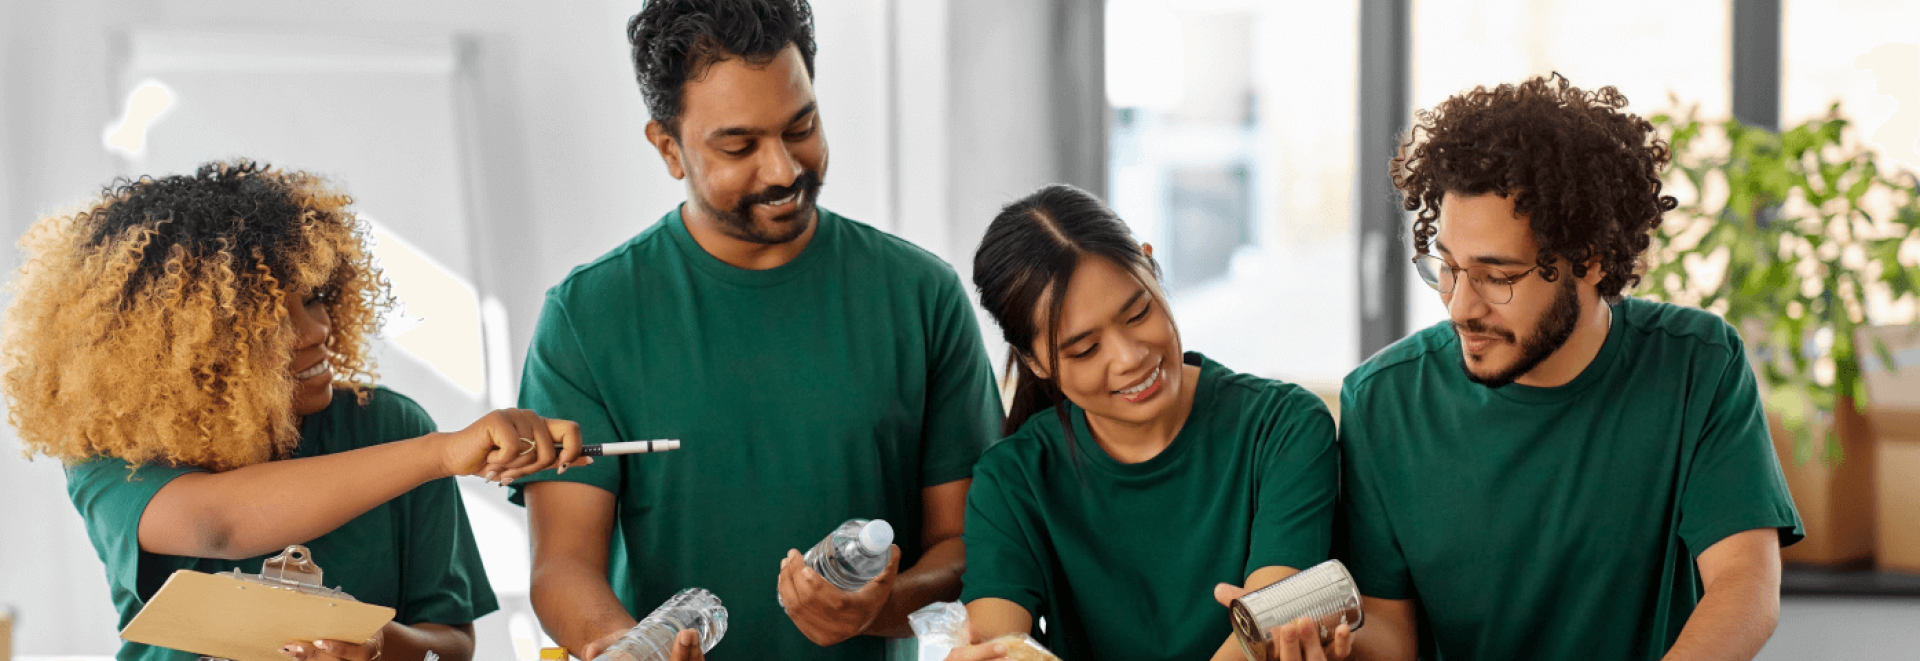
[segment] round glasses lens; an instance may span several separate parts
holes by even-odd
[[[1414,260],[1417,274],[1423,282],[1436,289],[1441,289],[1443,275],[1447,271],[1442,260],[1429,255],[1421,255]]]

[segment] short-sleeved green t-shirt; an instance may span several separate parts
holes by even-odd
[[[400,624],[466,624],[498,608],[453,478],[428,482],[351,520],[325,535],[303,542],[323,571],[327,587],[338,587],[362,602],[392,607]],[[67,467],[69,494],[105,567],[112,598],[123,629],[176,570],[259,573],[266,558],[279,552],[237,561],[163,555],[140,550],[137,533],[143,512],[155,494],[173,478],[202,469],[143,465],[132,471],[127,461],[103,457]],[[384,388],[374,388],[364,406],[351,393],[337,392],[331,406],[302,420],[301,441],[293,458],[329,455],[432,433],[436,427],[425,411],[409,398]],[[193,661],[198,654],[125,642],[117,656],[120,660]]]
[[[862,635],[826,649],[806,640],[775,599],[779,562],[788,548],[805,550],[849,518],[884,518],[893,525],[905,570],[920,557],[923,488],[967,478],[980,452],[993,438],[1002,413],[977,323],[955,273],[942,260],[904,241],[821,208],[815,234],[800,255],[783,266],[758,271],[733,268],[702,250],[688,233],[677,210],[614,251],[580,268],[549,292],[526,360],[520,397],[522,407],[579,423],[586,442],[680,438],[679,451],[608,458],[558,476],[550,470],[515,482],[509,498],[521,503],[522,487],[547,479],[586,483],[616,494],[618,511],[609,582],[630,611],[641,616],[682,588],[703,587],[717,595],[729,610],[729,633],[708,658],[880,659],[885,641]]]
[[[1800,526],[1770,441],[1753,374],[1734,329],[1705,311],[1627,298],[1613,307],[1613,325],[1599,354],[1579,376],[1563,386],[1486,388],[1466,380],[1457,336],[1447,322],[1428,328],[1384,350],[1346,378],[1342,396],[1340,436],[1345,479],[1343,515],[1349,531],[1347,561],[1364,594],[1380,598],[1416,600],[1425,623],[1422,646],[1427,659],[1658,659],[1673,644],[1703,594],[1695,558],[1714,543],[1743,530],[1777,528],[1784,546],[1801,538]]]
[[[1065,660],[1205,659],[1232,635],[1227,613],[1212,597],[1216,583],[1242,584],[1253,571],[1273,565],[1304,569],[1329,558],[1339,470],[1332,419],[1321,399],[1297,386],[1237,373],[1190,351],[1186,363],[1201,366],[1192,412],[1172,444],[1148,461],[1126,465],[1112,458],[1095,442],[1082,409],[1067,402],[1075,440],[1069,445],[1054,408],[1038,413],[981,457],[969,495],[965,534],[968,556],[962,601],[1001,597],[1047,621],[1047,632],[1034,634]]]

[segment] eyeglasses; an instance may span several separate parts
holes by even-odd
[[[1455,289],[1458,274],[1464,271],[1470,284],[1476,293],[1490,304],[1505,304],[1512,300],[1514,284],[1536,270],[1537,266],[1515,274],[1508,274],[1486,266],[1475,266],[1463,269],[1451,267],[1440,257],[1430,254],[1421,254],[1414,257],[1412,261],[1421,280],[1441,294],[1451,294]]]

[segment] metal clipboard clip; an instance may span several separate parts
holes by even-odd
[[[323,570],[313,562],[311,552],[303,545],[291,545],[279,554],[264,560],[260,574],[248,574],[235,569],[219,574],[244,581],[305,594],[358,602],[355,598],[338,588],[325,588],[322,582]]]

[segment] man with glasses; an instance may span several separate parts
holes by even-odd
[[[1671,155],[1646,120],[1622,111],[1627,101],[1612,87],[1586,93],[1557,76],[1464,93],[1423,114],[1392,162],[1393,177],[1414,219],[1415,266],[1451,317],[1381,351],[1345,379],[1340,406],[1346,559],[1365,598],[1366,624],[1353,640],[1355,657],[1372,659],[1633,659],[1752,658],[1771,634],[1778,614],[1779,548],[1801,538],[1800,525],[1771,446],[1753,371],[1736,332],[1712,313],[1624,297],[1653,230],[1676,201],[1662,194],[1659,174]],[[1282,652],[1316,658],[1330,650],[1298,645]]]

